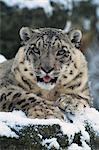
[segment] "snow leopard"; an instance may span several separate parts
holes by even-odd
[[[78,29],[71,30],[67,33],[61,29],[51,28],[45,28],[33,29],[29,27],[22,27],[19,34],[22,41],[22,45],[19,49],[14,59],[8,60],[0,65],[0,111],[6,111],[21,110],[26,113],[29,118],[53,118],[64,119],[64,116],[74,116],[81,113],[85,108],[90,106],[90,94],[88,84],[87,62],[84,55],[80,50],[80,45],[82,37],[82,32]]]

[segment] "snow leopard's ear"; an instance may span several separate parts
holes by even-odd
[[[67,33],[69,38],[74,45],[75,47],[79,49],[80,47],[82,36],[82,32],[79,30],[72,30]]]
[[[27,41],[31,38],[32,34],[32,30],[28,27],[22,27],[20,30],[19,35],[20,33],[20,37],[24,43],[25,42]]]
[[[19,35],[20,33],[20,38],[22,39],[23,43],[27,42],[33,35],[35,33],[39,33],[41,32],[37,29],[33,29],[28,27],[22,27],[20,30]]]

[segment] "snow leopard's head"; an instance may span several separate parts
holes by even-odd
[[[82,36],[81,31],[77,30],[73,30],[66,34],[64,31],[58,29],[50,28],[44,28],[36,29],[34,30],[27,27],[23,27],[20,31],[20,35],[22,40],[23,40],[24,46],[24,55],[25,67],[24,72],[28,72],[34,77],[37,84],[40,88],[47,89],[49,90],[55,87],[55,86],[58,82],[64,72],[64,68],[69,67],[70,63],[72,63],[72,53],[73,53],[72,49],[77,48],[79,48],[79,44]],[[65,71],[65,75],[66,77],[66,73]]]

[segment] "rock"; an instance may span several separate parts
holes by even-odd
[[[19,131],[13,128],[10,129],[15,132],[18,137],[4,137],[6,136],[0,137],[0,150],[45,150],[49,149],[54,150],[58,149],[61,150],[67,150],[71,144],[75,143],[80,147],[82,147],[82,138],[83,136],[81,132],[75,133],[74,137],[70,137],[69,139],[68,135],[63,134],[63,133],[61,130],[61,129],[60,125],[56,124],[52,124],[54,125],[33,125],[25,126],[19,130]],[[86,142],[92,149],[97,150],[99,149],[99,136],[96,136],[94,132],[95,131],[92,131],[90,127],[87,124],[86,128],[86,132],[87,130],[91,138],[91,140],[88,144],[88,142]]]

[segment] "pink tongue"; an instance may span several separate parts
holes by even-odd
[[[50,77],[46,75],[46,76],[43,77],[44,82],[47,82],[45,83],[50,82],[51,78],[52,77]]]

